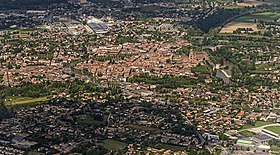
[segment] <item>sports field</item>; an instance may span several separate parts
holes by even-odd
[[[270,131],[280,135],[280,126],[270,126],[265,128],[265,129],[269,130]]]
[[[104,139],[102,146],[109,150],[114,150],[112,151],[120,150],[126,147],[127,145],[127,144],[122,142],[110,139],[106,139],[105,141]]]

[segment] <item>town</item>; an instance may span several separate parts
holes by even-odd
[[[56,2],[33,3],[26,0],[24,2],[0,4],[0,97],[0,134],[0,154],[155,154],[276,154],[280,154],[280,92],[279,88],[280,68],[280,26],[280,3],[276,1],[241,0],[189,1],[178,0],[172,1],[119,0],[113,1],[83,0],[60,0]]]

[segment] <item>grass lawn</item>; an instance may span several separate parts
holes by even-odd
[[[271,151],[280,152],[280,147],[276,146],[277,145],[272,145],[271,147]]]
[[[194,73],[207,74],[211,74],[211,68],[207,66],[199,65],[198,65],[194,67],[190,70]]]
[[[245,137],[251,137],[255,135],[255,133],[245,130],[243,131],[238,132]]]
[[[49,100],[50,98],[48,96],[36,98],[26,97],[15,96],[13,97],[8,97],[6,102],[5,103],[6,106],[17,106],[28,105],[38,103],[44,102]]]
[[[102,146],[108,150],[112,150],[114,151],[123,149],[128,145],[125,143],[110,139],[106,139],[108,140],[104,140]]]
[[[279,134],[280,136],[280,126],[272,126],[264,128],[275,133]]]
[[[275,122],[269,122],[261,121],[257,121],[254,126],[248,125],[247,124],[243,126],[240,130],[242,130],[246,129],[259,127],[265,125],[272,124]]]
[[[156,148],[161,149],[163,149],[161,148],[170,150],[175,151],[182,151],[187,150],[187,148],[182,146],[173,145],[158,143],[160,144],[156,144],[155,147]]]
[[[156,134],[162,132],[162,130],[157,128],[155,128],[144,126],[137,125],[131,124],[125,126],[132,129],[140,130],[145,131],[146,131],[150,133]]]

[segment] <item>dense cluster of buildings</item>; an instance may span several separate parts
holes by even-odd
[[[175,54],[181,47],[188,44],[186,41],[181,39],[176,35],[172,38],[175,42],[163,41],[147,41],[156,35],[150,34],[140,36],[134,35],[122,34],[122,28],[134,27],[136,31],[142,31],[147,29],[148,24],[136,22],[127,23],[119,23],[114,26],[114,31],[108,35],[96,36],[69,36],[67,32],[58,31],[54,29],[43,31],[35,31],[36,35],[31,31],[6,31],[5,36],[5,42],[2,42],[2,52],[0,57],[3,61],[1,64],[2,72],[4,80],[4,84],[14,86],[26,81],[36,83],[46,81],[57,81],[72,80],[78,77],[89,80],[89,77],[78,75],[74,77],[75,72],[70,68],[73,67],[79,71],[88,70],[94,76],[104,79],[110,79],[125,80],[131,76],[146,73],[159,76],[166,75],[191,75],[191,68],[201,62],[208,59],[207,52],[198,52],[194,51],[187,55]],[[19,40],[28,41],[30,44],[23,44],[16,46],[12,45],[14,40]],[[138,41],[134,42],[127,40],[123,43],[120,42],[126,37]]]
[[[126,102],[110,104],[101,104],[89,102],[80,102],[52,100],[49,104],[32,107],[28,107],[21,110],[17,110],[12,118],[2,120],[0,127],[0,131],[1,145],[5,146],[5,150],[0,150],[6,154],[30,152],[53,153],[75,153],[75,149],[85,145],[91,145],[92,147],[84,149],[90,150],[94,150],[94,146],[102,144],[102,139],[113,139],[121,141],[127,144],[131,144],[130,147],[134,146],[134,151],[141,151],[138,147],[142,144],[151,142],[156,143],[170,144],[188,147],[190,145],[195,146],[201,144],[201,140],[197,137],[195,128],[187,124],[177,122],[181,120],[175,115],[179,105],[160,103],[151,105],[140,102]],[[165,111],[169,113],[167,116],[159,111]]]

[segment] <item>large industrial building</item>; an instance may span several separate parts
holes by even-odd
[[[103,34],[108,32],[108,26],[102,21],[96,18],[93,18],[87,22],[87,26],[94,32],[97,34]]]

